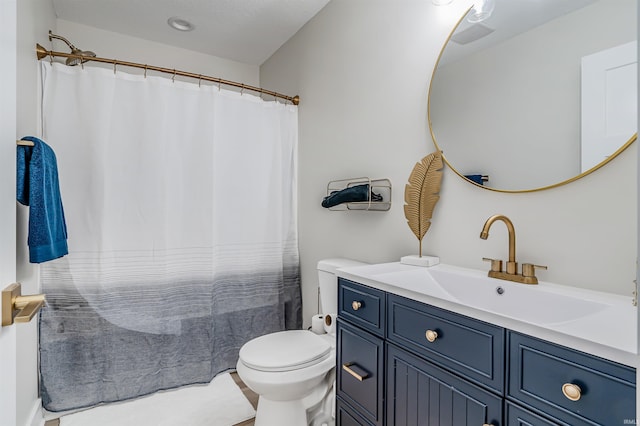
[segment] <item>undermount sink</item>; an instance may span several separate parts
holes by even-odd
[[[520,284],[487,277],[486,272],[441,264],[433,267],[416,267],[395,263],[376,265],[378,268],[361,267],[371,279],[418,293],[471,307],[528,323],[544,325],[570,322],[596,314],[606,309],[610,305],[588,297],[589,292],[543,282],[537,285]]]

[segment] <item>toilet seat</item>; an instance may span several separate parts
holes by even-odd
[[[248,367],[258,371],[271,372],[285,372],[305,368],[317,364],[331,356],[331,344],[326,340],[311,332],[302,330],[290,330],[265,335],[247,342],[241,349],[239,355],[240,361]]]

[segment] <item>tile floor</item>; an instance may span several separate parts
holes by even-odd
[[[258,395],[249,389],[242,381],[239,377],[237,373],[233,372],[231,375],[235,382],[242,391],[245,396],[249,401],[255,410],[257,407],[258,399]],[[254,419],[250,419],[232,426],[254,426]],[[60,422],[58,418],[45,422],[45,426],[59,426]]]

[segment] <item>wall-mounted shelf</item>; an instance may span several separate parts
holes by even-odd
[[[327,196],[331,195],[333,192],[342,190],[359,185],[368,184],[369,186],[368,200],[364,201],[350,202],[346,202],[335,206],[329,207],[329,210],[337,211],[354,210],[383,211],[388,211],[391,206],[392,185],[389,179],[373,179],[366,177],[354,178],[330,181],[327,186]],[[372,192],[382,197],[381,201],[372,200]]]

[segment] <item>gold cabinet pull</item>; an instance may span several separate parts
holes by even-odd
[[[370,376],[369,375],[369,374],[359,367],[354,363],[346,363],[342,365],[343,370],[344,370],[359,381],[363,381]]]
[[[359,301],[353,301],[351,305],[353,310],[355,311],[359,310],[362,306],[362,303]]]
[[[438,334],[437,331],[433,330],[427,330],[425,334],[425,336],[428,341],[432,343],[438,338]]]
[[[565,397],[572,401],[578,401],[581,397],[581,389],[578,385],[570,383],[565,383],[562,387],[562,391]]]
[[[40,309],[45,303],[45,294],[29,295],[21,295],[21,283],[14,283],[2,290],[2,326],[6,326],[11,325],[15,322],[28,322],[38,313]]]

